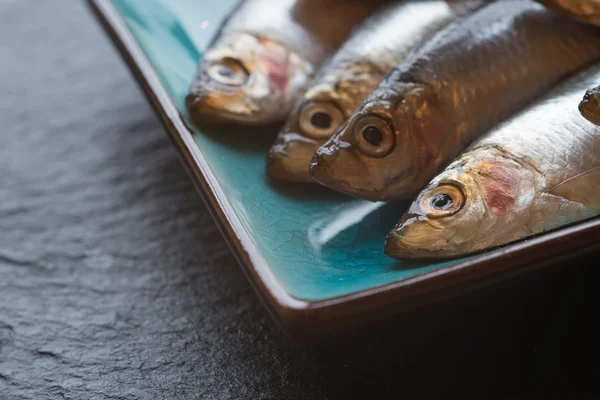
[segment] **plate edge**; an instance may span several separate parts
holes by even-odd
[[[287,293],[272,274],[249,239],[238,236],[238,232],[247,232],[240,226],[236,227],[229,215],[233,210],[225,210],[229,203],[217,185],[210,182],[210,167],[201,154],[193,149],[196,145],[188,128],[162,86],[151,65],[122,19],[109,0],[86,0],[94,14],[110,37],[165,127],[197,189],[230,247],[264,303],[287,333],[296,338],[320,336],[328,332],[343,330],[345,323],[357,315],[369,313],[373,308],[394,308],[394,313],[406,311],[506,279],[524,274],[565,259],[577,251],[586,252],[600,249],[600,245],[585,237],[600,233],[600,218],[580,223],[490,252],[436,271],[335,298],[315,301],[300,300]],[[537,257],[530,249],[544,253],[546,257]],[[180,130],[185,130],[189,135],[182,135]]]

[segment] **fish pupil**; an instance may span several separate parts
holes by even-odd
[[[433,208],[440,210],[446,210],[452,206],[453,205],[453,201],[452,197],[447,194],[437,194],[431,199],[430,204],[431,204]]]
[[[316,127],[320,129],[327,129],[331,127],[332,120],[330,116],[327,114],[323,112],[317,112],[312,115],[311,120],[311,124]]]
[[[217,71],[220,76],[224,78],[230,79],[235,77],[235,71],[231,68],[227,66],[221,65],[220,67],[219,65],[218,71]]]
[[[381,130],[374,126],[369,126],[364,129],[362,134],[364,139],[370,144],[374,146],[379,146],[383,139],[383,135],[381,131]]]

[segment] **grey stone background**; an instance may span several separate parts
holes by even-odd
[[[565,269],[479,292],[474,297],[453,301],[411,320],[400,321],[353,342],[317,347],[295,344],[277,329],[254,293],[189,180],[161,126],[128,71],[81,0],[0,0],[0,331],[0,399],[337,399],[364,398],[425,399],[476,398],[528,399],[539,398],[598,398],[599,372],[596,320],[598,274],[595,261],[575,260]]]

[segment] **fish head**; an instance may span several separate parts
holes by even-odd
[[[317,149],[325,143],[346,121],[349,114],[340,97],[333,84],[325,82],[310,88],[290,115],[286,123],[281,130],[275,143],[269,152],[267,164],[267,173],[271,178],[288,181],[314,182],[309,173],[309,166]],[[351,110],[355,111],[356,107]]]
[[[492,152],[483,151],[479,154],[468,153],[451,164],[444,172],[439,175],[419,194],[403,217],[387,237],[384,251],[389,256],[399,259],[422,259],[453,258],[510,242],[526,235],[529,209],[535,194],[533,175],[529,169],[510,159],[496,155]]]
[[[417,86],[407,90],[400,95],[394,93],[387,97],[378,95],[375,99],[368,100],[331,139],[318,149],[311,163],[310,172],[314,179],[323,184],[344,193],[372,201],[389,201],[411,197],[431,179],[431,164],[436,162],[435,157],[437,149],[428,147],[427,142],[418,138],[424,135],[442,137],[445,130],[442,116],[433,115],[437,113],[428,97],[433,97],[430,90],[425,87]]]
[[[200,123],[239,123],[255,125],[265,125],[283,120],[292,107],[298,95],[307,85],[313,74],[313,67],[298,54],[290,50],[281,44],[263,37],[242,33],[226,35],[205,54],[199,68],[196,78],[186,99],[186,105],[193,119]]]
[[[586,92],[583,99],[579,105],[579,109],[582,115],[589,121],[597,125],[600,125],[600,87],[596,87],[587,91]]]

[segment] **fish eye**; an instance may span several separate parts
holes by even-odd
[[[340,126],[344,123],[346,119],[344,114],[337,106],[332,103],[322,102],[310,102],[303,107],[300,114],[299,121],[300,128],[304,134],[315,139],[323,140],[330,138]]]
[[[459,211],[463,206],[465,202],[465,197],[461,189],[456,186],[448,184],[441,185],[425,193],[419,201],[420,208],[425,212],[428,218],[439,218],[453,215]]]
[[[236,59],[228,57],[223,59],[222,60],[211,65],[208,70],[208,75],[214,80],[222,84],[230,86],[242,86],[249,80],[249,73],[240,61]]]
[[[363,139],[373,146],[379,146],[383,140],[383,134],[380,129],[374,126],[367,126],[363,131],[362,133]]]
[[[360,150],[367,156],[380,158],[386,156],[392,150],[394,143],[394,133],[389,123],[385,120],[379,117],[373,116],[366,116],[358,121],[354,129],[355,139]]]
[[[453,200],[451,196],[445,193],[441,193],[436,195],[430,200],[430,203],[431,207],[437,210],[443,211],[449,209],[453,204]]]

